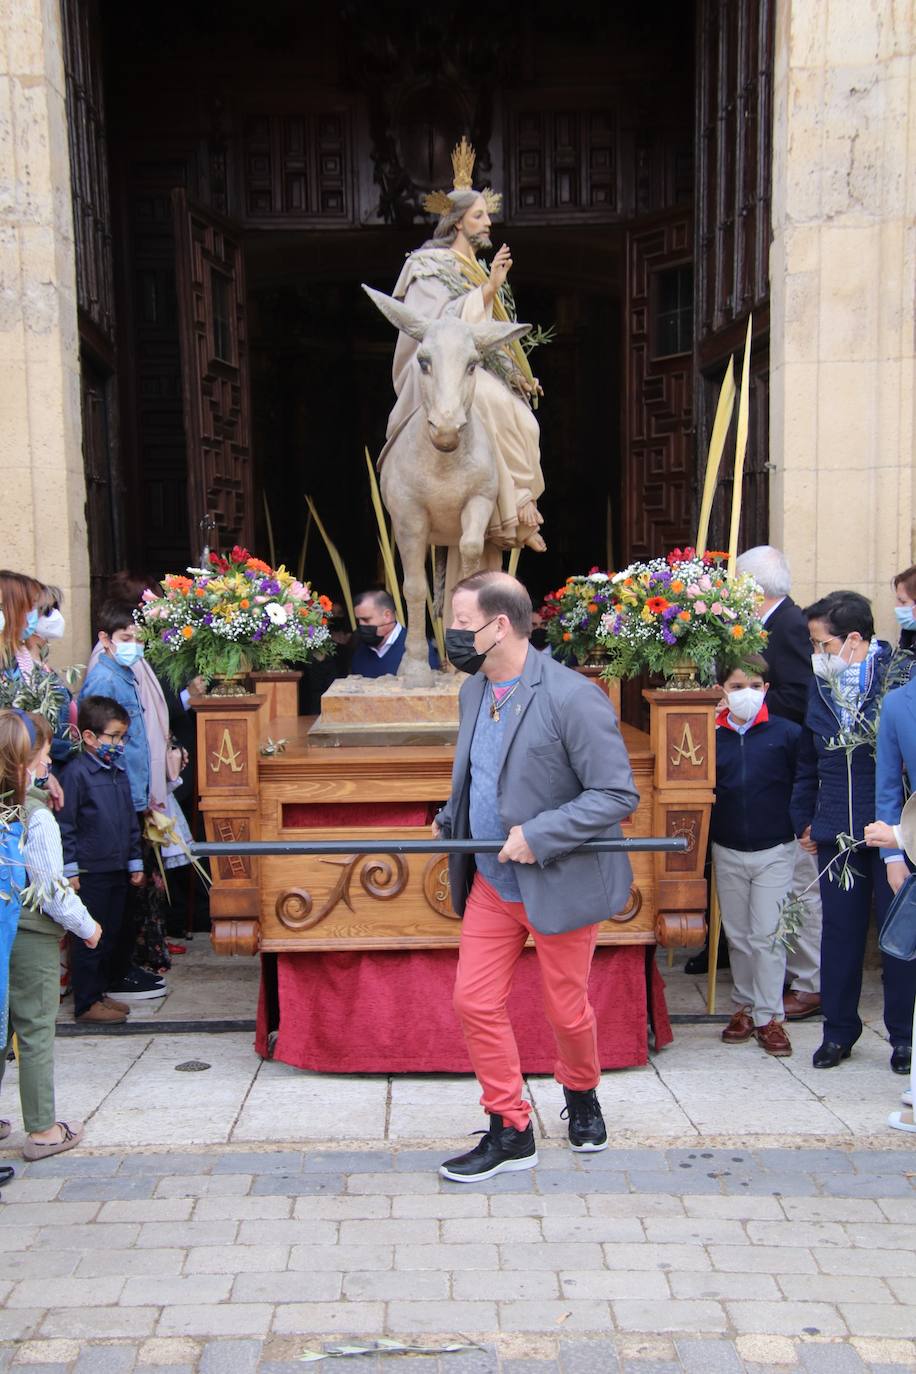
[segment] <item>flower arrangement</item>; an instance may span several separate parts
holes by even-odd
[[[726,553],[710,551],[699,557],[694,549],[675,550],[665,558],[631,565],[610,579],[611,603],[602,618],[597,637],[609,657],[608,676],[633,677],[645,670],[674,679],[687,660],[691,666],[686,685],[695,685],[694,676],[711,683],[717,665],[733,665],[764,648],[768,636],[757,614],[761,593],[754,579],[745,573],[728,580],[725,570]]]
[[[332,606],[328,597],[315,595],[308,584],[298,580],[282,566],[275,570],[237,545],[226,558],[212,552],[208,568],[188,568],[188,575],[169,574],[163,578],[163,596],[146,590],[135,616],[144,633],[146,658],[177,692],[195,677],[233,676],[253,669],[271,671],[290,663],[308,662],[317,652],[333,652],[334,646],[325,623]]]
[[[539,613],[555,657],[564,660],[574,657],[580,664],[585,662],[588,656],[599,649],[598,634],[601,623],[611,603],[617,601],[610,574],[593,567],[587,575],[575,575],[568,577],[564,585],[556,591],[547,593]]]

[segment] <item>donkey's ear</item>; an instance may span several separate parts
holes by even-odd
[[[418,316],[402,302],[363,284],[362,288],[379,310],[396,328],[421,342],[431,321]]]
[[[522,337],[531,330],[531,324],[493,321],[480,324],[475,324],[470,326],[475,342],[480,352],[488,352]]]

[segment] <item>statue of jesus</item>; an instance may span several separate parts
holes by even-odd
[[[504,243],[496,252],[489,271],[477,260],[480,253],[491,248],[491,213],[497,213],[502,199],[488,188],[480,193],[471,186],[475,153],[464,138],[453,152],[454,188],[450,193],[436,192],[426,198],[425,207],[440,215],[433,237],[408,256],[392,294],[422,318],[437,318],[452,312],[472,324],[493,318],[507,320],[511,297],[504,289],[512,263],[511,249]],[[547,547],[538,527],[544,522],[536,503],[544,489],[539,446],[539,427],[532,411],[538,395],[543,394],[517,341],[487,356],[478,370],[473,409],[488,434],[498,473],[498,492],[483,554],[486,568],[501,568],[503,549],[527,546],[542,553]],[[386,439],[391,440],[421,404],[416,340],[400,332],[393,362],[393,380],[397,399],[389,419]],[[455,579],[450,567],[446,580],[449,587]]]

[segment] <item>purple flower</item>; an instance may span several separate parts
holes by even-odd
[[[167,642],[176,635],[176,631],[174,628],[170,628],[163,631],[160,638],[165,642]]]
[[[662,618],[667,622],[674,618],[679,612],[679,607],[676,605],[671,605],[662,612]]]
[[[663,626],[661,632],[661,637],[666,644],[673,645],[677,642],[676,636],[665,626]]]
[[[260,641],[263,637],[263,630],[259,629],[253,632],[252,639],[254,641]]]
[[[242,572],[245,578],[252,581],[256,579],[257,575],[253,570],[247,569]]]
[[[209,612],[204,615],[203,619],[203,623],[209,626],[213,621],[213,615]]]
[[[263,594],[275,596],[279,595],[281,590],[280,585],[275,579],[265,578],[260,585],[260,589]]]

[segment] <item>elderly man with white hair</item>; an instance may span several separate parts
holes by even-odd
[[[785,555],[776,546],[764,545],[749,549],[737,559],[737,569],[754,577],[763,592],[761,615],[769,637],[764,654],[770,669],[771,678],[766,704],[771,714],[802,723],[812,674],[809,628],[801,610],[791,598],[791,574]],[[816,1015],[821,1011],[820,982],[820,952],[822,916],[815,857],[798,845],[792,889],[799,894],[811,885],[804,898],[807,914],[796,948],[787,958],[789,989],[784,998],[784,1009],[787,1021],[800,1021]]]

